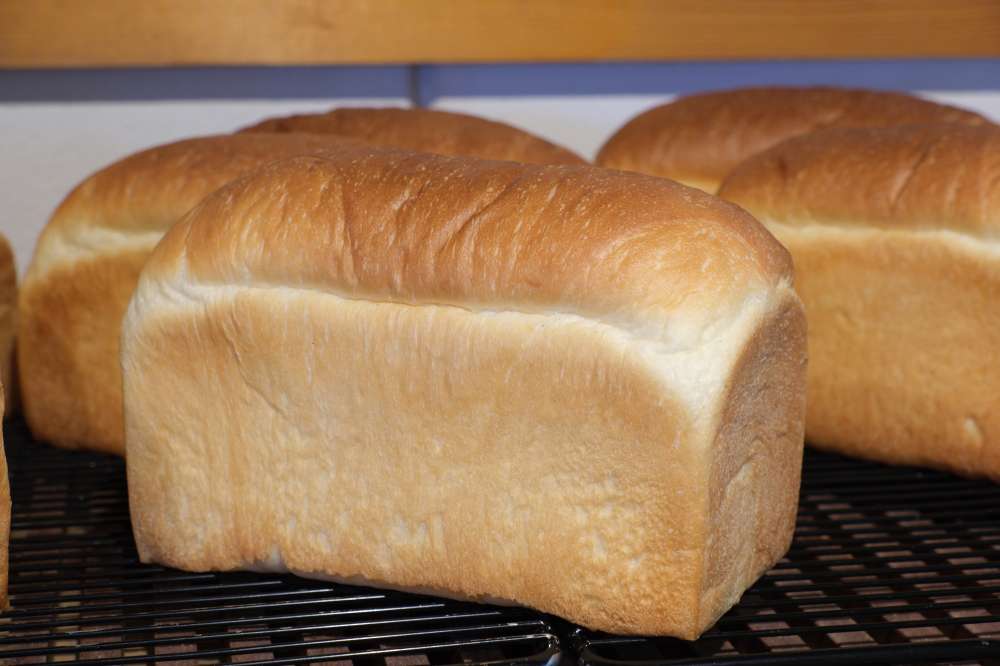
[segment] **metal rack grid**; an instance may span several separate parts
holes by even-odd
[[[939,663],[1000,665],[1000,487],[931,471],[886,467],[808,451],[798,529],[791,553],[746,594],[741,602],[698,642],[598,635],[529,610],[485,606],[272,575],[188,573],[138,563],[130,531],[122,461],[108,456],[63,451],[33,442],[21,423],[5,425],[14,505],[10,562],[13,609],[0,616],[0,664],[67,662],[91,664],[168,663],[328,663],[399,666],[475,663],[553,664],[557,662],[606,665],[632,663],[717,664]]]

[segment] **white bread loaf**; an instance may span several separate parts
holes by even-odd
[[[124,450],[119,359],[120,325],[144,260],[168,228],[207,194],[240,175],[270,161],[325,149],[350,141],[330,136],[253,134],[195,138],[152,148],[122,159],[87,178],[66,197],[42,232],[20,293],[18,362],[21,373],[23,411],[35,437],[70,448],[82,447],[121,454]]]
[[[513,126],[466,114],[427,109],[386,107],[382,108],[339,108],[325,113],[297,115],[267,119],[245,129],[241,132],[305,132],[323,134],[335,134],[364,142],[368,145],[455,156],[463,156],[537,164],[585,164],[585,160],[567,149]]]
[[[724,183],[720,193],[755,214],[790,250],[795,260],[797,289],[807,308],[810,356],[807,438],[818,446],[881,461],[932,466],[1000,479],[1000,127],[949,125],[884,129],[826,130],[783,143],[739,166]]]
[[[727,174],[743,160],[784,140],[826,127],[882,127],[921,123],[953,123],[986,124],[986,120],[975,113],[896,92],[820,87],[764,87],[718,91],[687,96],[649,110],[632,119],[612,136],[600,150],[596,162],[601,166],[666,177],[714,193]]]
[[[6,389],[6,397],[3,405],[6,409],[4,413],[9,417],[14,409],[16,397],[16,387],[14,357],[17,305],[17,273],[14,255],[6,238],[0,233],[0,382]]]
[[[122,349],[130,510],[141,560],[191,570],[255,569],[526,604],[603,631],[695,637],[713,623],[787,549],[792,535],[800,477],[806,328],[786,252],[752,217],[712,196],[664,180],[585,167],[543,167],[375,150],[347,150],[274,164],[209,196],[163,239],[144,268],[123,328]]]

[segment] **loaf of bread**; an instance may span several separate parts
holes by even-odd
[[[601,166],[666,177],[714,193],[725,176],[743,160],[786,139],[826,127],[878,127],[925,123],[953,123],[986,124],[987,120],[974,113],[900,93],[836,88],[778,88],[739,89],[691,95],[649,110],[632,119],[608,140],[599,153],[596,161]]]
[[[164,232],[205,195],[243,173],[272,160],[325,149],[347,141],[329,136],[257,134],[198,138],[149,149],[126,158],[90,176],[69,194],[43,231],[23,283],[20,298],[18,359],[22,382],[24,416],[36,437],[67,447],[83,447],[117,453],[124,451],[121,403],[121,376],[118,357],[121,321],[145,259]]]
[[[467,598],[525,604],[604,631],[697,637],[789,546],[796,514],[804,417],[805,324],[786,251],[750,216],[710,195],[660,179],[578,166],[536,166],[370,149],[271,164],[208,197],[162,239],[142,274],[123,327],[122,353],[130,510],[141,560],[194,571],[245,569],[282,572]]]
[[[6,238],[0,233],[0,381],[6,389],[6,396],[4,404],[6,416],[10,416],[15,405],[16,385],[14,367],[14,353],[17,309],[17,271],[14,255]]]
[[[388,108],[341,108],[320,114],[308,114],[269,119],[247,128],[242,132],[303,132],[336,134],[365,142],[369,145],[456,156],[464,156],[538,164],[584,164],[585,160],[567,149],[510,125],[465,114],[424,109]]]
[[[826,130],[786,142],[745,162],[726,179],[720,194],[755,214],[791,251],[796,267],[797,289],[805,304],[809,323],[809,374],[807,439],[818,446],[880,461],[942,467],[966,474],[1000,478],[1000,252],[1000,127],[949,126]]]

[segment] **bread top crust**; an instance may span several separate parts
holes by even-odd
[[[744,162],[723,183],[719,195],[748,209],[762,220],[797,226],[820,224],[914,230],[952,230],[983,239],[1000,239],[1000,126],[932,125],[874,129],[829,129],[787,141]]]
[[[599,152],[596,163],[605,167],[636,171],[691,182],[718,183],[743,160],[786,139],[826,127],[884,127],[909,124],[954,123],[978,125],[990,124],[986,119],[972,112],[900,93],[826,87],[797,88],[767,87],[714,92],[687,96],[649,110],[632,119],[609,139]]]
[[[258,132],[303,132],[335,134],[356,139],[373,146],[427,152],[444,155],[478,157],[483,159],[504,160],[535,164],[586,164],[586,160],[567,149],[513,126],[470,115],[436,110],[386,107],[382,108],[342,108],[319,114],[307,114],[268,119],[239,131],[247,133]]]
[[[326,154],[274,163],[210,195],[166,235],[145,267],[133,308],[142,307],[143,292],[182,293],[186,284],[314,289],[349,298],[416,304],[446,304],[478,311],[511,310],[599,317],[641,336],[645,325],[656,325],[656,338],[696,345],[712,325],[736,318],[748,297],[791,282],[791,261],[786,251],[758,222],[737,207],[696,190],[660,179],[579,166],[533,166],[376,149],[344,147]]]
[[[94,173],[73,189],[54,213],[47,227],[61,230],[92,226],[129,231],[165,230],[210,192],[243,174],[267,162],[331,148],[351,140],[327,135],[249,134],[199,137],[158,146],[132,154]]]

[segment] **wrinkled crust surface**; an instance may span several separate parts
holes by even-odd
[[[455,156],[463,156],[537,164],[585,164],[585,160],[567,149],[510,125],[465,114],[425,109],[383,108],[343,108],[320,114],[308,114],[269,119],[242,130],[240,132],[304,132],[339,135],[359,140],[373,146],[402,149]]]
[[[189,283],[277,285],[331,291],[344,297],[404,303],[440,303],[476,310],[555,311],[600,319],[640,333],[646,326],[669,331],[663,344],[689,347],[728,323],[749,296],[791,281],[791,265],[787,253],[762,226],[739,209],[698,191],[662,180],[586,167],[528,166],[389,151],[342,150],[319,158],[302,158],[274,164],[208,197],[161,242],[145,273],[145,279],[170,281],[181,272]]]
[[[611,137],[599,152],[596,162],[601,166],[656,175],[695,184],[713,193],[731,170],[744,160],[786,139],[827,127],[885,127],[911,124],[954,123],[983,125],[989,122],[975,113],[903,94],[891,92],[817,87],[813,88],[751,88],[691,95],[646,111],[630,121]]]
[[[947,229],[991,241],[1000,240],[1000,126],[937,125],[874,129],[830,129],[788,141],[748,160],[727,177],[719,195],[741,205],[763,220],[774,220],[786,225],[822,225],[870,227],[937,231]]]

